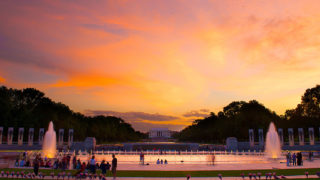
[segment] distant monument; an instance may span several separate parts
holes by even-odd
[[[171,134],[170,130],[167,129],[169,128],[154,128],[149,130],[149,138],[153,141],[165,141],[169,139],[170,137],[171,139]]]
[[[255,147],[254,146],[254,130],[253,129],[249,129],[249,143],[251,148]]]
[[[292,128],[288,128],[289,143],[289,146],[294,146],[294,132]]]
[[[299,143],[299,145],[302,145],[300,146],[304,145],[304,133],[303,128],[298,128]]]

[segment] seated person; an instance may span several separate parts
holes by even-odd
[[[16,159],[15,163],[15,167],[19,167],[19,159]]]
[[[160,160],[158,159],[156,163],[156,164],[160,164]]]
[[[164,164],[168,164],[167,160],[165,158]]]

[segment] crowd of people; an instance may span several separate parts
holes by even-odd
[[[302,166],[303,164],[302,153],[300,152],[291,154],[291,152],[288,152],[286,156],[287,167],[288,166]]]
[[[74,169],[78,170],[77,174],[83,173],[87,173],[96,174],[96,169],[101,169],[101,174],[106,175],[111,169],[111,172],[114,178],[116,178],[117,163],[117,159],[113,153],[112,157],[112,161],[110,165],[110,163],[103,160],[100,164],[96,161],[95,156],[92,156],[90,160],[86,163],[87,162],[81,162],[75,155],[72,160],[72,164],[70,163],[71,159],[71,155],[66,155],[61,158],[57,158],[52,163],[52,160],[47,158],[47,157],[42,158],[40,154],[37,154],[33,160],[31,161],[29,156],[27,155],[27,151],[20,156],[16,158],[15,165],[17,167],[33,167],[35,175],[38,175],[38,171],[40,167],[58,169],[64,170],[69,169]]]
[[[93,157],[87,163],[83,162],[81,163],[80,159],[76,160],[76,156],[73,160],[73,168],[78,170],[77,174],[84,173],[89,173],[96,174],[96,170],[99,169],[101,169],[101,173],[105,176],[110,170],[111,168],[111,172],[115,180],[116,176],[117,166],[117,159],[113,153],[112,158],[113,158],[111,164],[110,163],[103,160],[100,164],[96,161],[95,156],[91,156]]]
[[[32,167],[36,163],[41,167],[57,169],[61,169],[64,170],[69,169],[70,163],[70,158],[72,158],[68,155],[60,159],[57,159],[54,161],[51,160],[46,157],[43,158],[38,154],[32,162],[29,157],[25,154],[27,153],[23,153],[23,157],[18,157],[15,162],[15,167]],[[33,161],[36,160],[38,161]]]

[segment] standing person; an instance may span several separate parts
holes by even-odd
[[[313,154],[310,150],[309,155],[309,161],[312,161],[312,158]]]
[[[67,159],[65,155],[62,159],[62,169],[64,172],[67,167]]]
[[[73,169],[76,169],[77,163],[76,156],[74,156],[72,161],[73,167]]]
[[[91,160],[90,161],[90,169],[93,174],[97,173],[96,172],[96,165],[95,156],[92,156]]]
[[[37,176],[38,175],[39,167],[39,160],[37,155],[33,162],[34,170],[35,175]]]
[[[100,167],[101,171],[104,176],[106,175],[106,169],[107,171],[105,160],[103,160],[100,165]]]
[[[292,160],[292,156],[290,151],[289,153],[289,166],[291,166]]]
[[[286,156],[287,166],[289,166],[290,165],[289,152],[288,152]]]
[[[301,154],[299,151],[297,154],[297,165],[300,166],[301,166],[301,157],[302,159]]]
[[[212,165],[214,165],[215,159],[215,155],[213,153],[212,158]]]
[[[144,165],[144,153],[142,153],[142,165]]]
[[[294,166],[298,165],[296,163],[296,154],[294,152],[292,156],[293,166]]]
[[[141,151],[140,156],[140,162],[143,166],[144,164],[144,155],[143,151]]]
[[[111,164],[110,166],[109,162],[107,162],[106,167],[106,173],[107,175],[108,171],[110,171]]]
[[[117,158],[115,158],[115,154],[113,154],[112,157],[113,158],[112,161],[112,169],[113,179],[115,180],[116,178],[116,174],[117,162]]]

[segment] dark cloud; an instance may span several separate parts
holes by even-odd
[[[137,130],[145,132],[152,128],[168,128],[171,130],[181,130],[186,125],[167,124],[168,123],[161,124],[161,122],[166,121],[170,121],[179,119],[179,117],[154,113],[154,114],[150,113],[140,112],[126,112],[106,111],[91,110],[87,110],[86,109],[85,114],[91,116],[103,115],[108,116],[113,116],[120,117],[130,124]]]
[[[99,30],[109,33],[123,36],[127,36],[131,31],[131,30],[126,29],[119,25],[115,24],[112,24],[106,23],[104,24],[83,24],[82,26],[86,28],[97,30]]]
[[[25,67],[30,66],[35,67],[41,69],[53,71],[66,71],[66,65],[61,65],[56,62],[65,62],[66,58],[59,57],[52,53],[50,53],[36,47],[34,47],[29,43],[19,40],[11,35],[7,36],[3,35],[1,29],[0,30],[0,62],[2,61],[15,64],[21,65]]]
[[[185,117],[208,117],[210,114],[210,110],[208,109],[202,109],[198,110],[194,110],[187,112],[184,114],[182,115]]]
[[[91,116],[102,115],[109,116],[113,116],[120,117],[131,122],[144,120],[159,121],[169,121],[179,119],[179,118],[175,116],[165,115],[160,114],[156,113],[155,114],[142,112],[125,112],[107,111],[90,110],[86,110],[85,113],[86,114]]]

